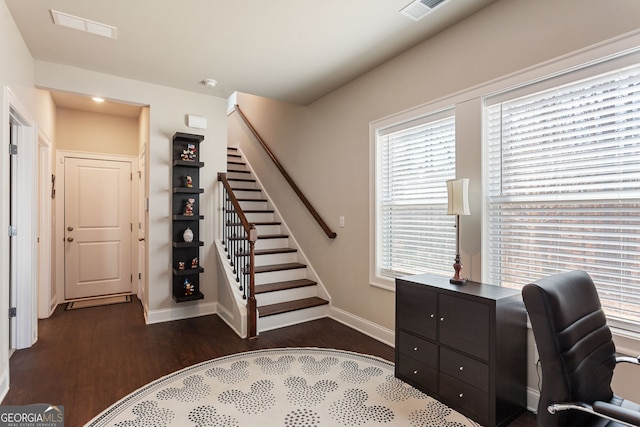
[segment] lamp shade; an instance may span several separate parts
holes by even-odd
[[[460,178],[462,179],[449,180],[447,181],[448,201],[448,207],[447,214],[452,215],[470,215],[468,196],[468,192],[469,178]]]

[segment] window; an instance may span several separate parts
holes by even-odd
[[[447,195],[446,180],[455,178],[455,121],[453,108],[445,111],[398,125],[378,130],[376,134],[376,192],[375,271],[376,277],[389,280],[399,276],[426,272],[451,274],[451,265],[455,256],[455,238],[454,217],[446,215],[447,207]]]
[[[489,244],[487,281],[505,286],[519,287],[534,280],[557,272],[578,269],[586,270],[596,283],[605,312],[613,325],[630,330],[640,331],[640,66],[634,66],[534,93],[536,87],[531,88],[528,94],[510,99],[508,94],[486,100],[486,111],[488,146],[488,234]]]

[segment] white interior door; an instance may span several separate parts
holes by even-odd
[[[131,215],[131,163],[123,161],[100,160],[80,158],[65,158],[64,221],[65,249],[65,299],[73,299],[131,292],[132,286],[131,238],[132,234]]]

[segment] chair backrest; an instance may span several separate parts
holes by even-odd
[[[542,367],[542,384],[538,409],[538,423],[541,427],[584,426],[593,424],[593,417],[583,412],[574,410],[558,412],[554,415],[548,413],[547,406],[556,402],[580,402],[591,403],[597,400],[608,401],[614,396],[610,385],[615,365],[615,348],[595,286],[590,276],[585,271],[570,271],[545,278],[523,287],[522,295],[531,323]]]

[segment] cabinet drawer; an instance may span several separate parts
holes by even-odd
[[[440,332],[440,343],[477,357],[488,362],[490,345],[489,338],[490,312],[488,304],[448,295],[441,295],[440,300],[438,317]]]
[[[485,392],[489,392],[489,369],[488,365],[445,348],[440,348],[440,370],[449,375],[455,378],[471,385]]]
[[[404,329],[418,335],[434,340],[436,339],[436,328],[437,324],[436,320],[437,310],[437,293],[425,286],[405,281],[398,279],[396,289],[396,328],[400,329]]]
[[[436,345],[425,340],[412,335],[403,331],[399,331],[399,349],[400,353],[407,355],[418,361],[430,366],[434,367],[438,366],[437,362],[438,352]]]
[[[401,354],[399,362],[397,360],[397,374],[404,380],[414,385],[419,389],[427,394],[432,394],[437,391],[438,372],[436,368],[431,367],[412,358]]]
[[[482,425],[487,425],[489,413],[488,402],[488,394],[477,389],[444,373],[440,372],[440,395],[447,400],[454,406],[470,413],[474,419]]]

